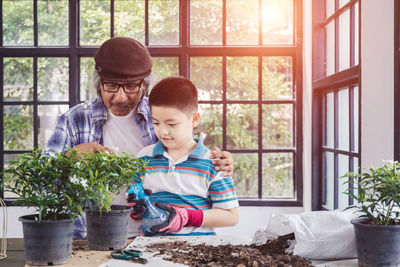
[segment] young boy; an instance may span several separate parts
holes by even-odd
[[[149,168],[148,173],[142,176],[144,188],[153,191],[149,198],[159,207],[167,211],[168,219],[165,223],[152,227],[152,232],[156,234],[185,235],[216,235],[212,227],[219,227],[234,226],[238,221],[238,202],[235,192],[233,179],[229,177],[223,177],[222,173],[215,171],[210,159],[210,151],[201,140],[193,139],[193,128],[198,124],[200,117],[198,110],[198,99],[197,90],[193,83],[184,77],[169,77],[158,82],[152,90],[149,96],[149,100],[155,132],[159,140],[158,143],[148,146],[138,153],[138,157],[148,161]],[[142,202],[136,202],[131,217],[135,219],[141,219],[146,210]]]

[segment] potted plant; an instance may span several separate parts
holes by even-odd
[[[5,190],[16,194],[18,197],[15,203],[36,209],[37,213],[31,215],[21,216],[19,219],[23,225],[24,242],[26,262],[31,265],[53,265],[66,263],[70,257],[71,253],[73,230],[73,221],[76,216],[83,213],[84,201],[84,183],[77,178],[73,178],[72,175],[77,168],[76,151],[71,151],[71,157],[67,157],[62,154],[44,155],[39,148],[31,152],[19,155],[17,159],[11,162],[10,166],[3,172],[4,176],[3,183]]]
[[[127,227],[129,222],[130,206],[112,205],[112,202],[116,196],[127,189],[133,178],[139,173],[145,172],[146,165],[144,161],[135,158],[126,153],[120,155],[103,152],[101,153],[95,153],[81,154],[79,168],[75,174],[80,180],[84,180],[86,185],[86,194],[87,206],[85,210],[87,229],[87,235],[89,248],[95,250],[109,250],[123,248],[127,240]]]
[[[400,163],[396,161],[387,161],[384,166],[377,168],[372,167],[365,171],[360,173],[347,173],[344,177],[349,178],[350,188],[345,192],[358,203],[347,208],[356,208],[361,214],[359,218],[352,220],[355,232],[359,266],[400,266]]]

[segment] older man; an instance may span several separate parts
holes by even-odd
[[[152,59],[146,47],[134,39],[126,37],[115,37],[104,42],[97,51],[94,58],[96,65],[93,74],[93,80],[98,93],[98,97],[77,105],[73,107],[59,117],[55,130],[48,142],[46,150],[54,152],[66,152],[70,148],[74,148],[83,153],[108,151],[112,153],[118,148],[119,152],[127,152],[134,155],[144,147],[158,141],[153,128],[150,110],[146,93],[148,86],[148,78],[151,73]],[[213,157],[216,170],[223,171],[232,176],[233,168],[233,161],[230,153],[213,148]],[[86,237],[86,230],[83,218],[78,218],[75,223],[74,238]]]

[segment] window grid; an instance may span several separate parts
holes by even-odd
[[[339,125],[339,112],[338,97],[339,91],[333,91],[334,97],[334,144],[334,148],[330,148],[327,144],[327,129],[326,131],[327,125],[326,126],[327,116],[327,94],[324,95],[323,100],[323,113],[324,123],[322,131],[323,137],[322,155],[323,159],[322,164],[322,173],[326,175],[327,169],[325,165],[326,163],[326,158],[325,154],[328,152],[334,154],[334,177],[339,178],[338,159],[339,155],[348,156],[349,160],[348,165],[348,171],[352,172],[356,170],[354,170],[354,158],[359,158],[359,153],[355,152],[355,148],[357,144],[355,144],[354,133],[355,122],[354,111],[355,107],[354,102],[354,87],[350,87],[348,90],[349,96],[349,100],[348,104],[349,108],[349,151],[339,149],[339,131],[338,133]],[[339,188],[339,183],[343,183],[345,181],[342,179],[334,179],[334,209],[339,208],[338,203]],[[327,199],[326,198],[326,193],[324,189],[326,186],[326,179],[322,179],[321,184],[322,192],[322,205],[326,208]],[[348,204],[351,205],[353,204],[353,199],[348,196]],[[353,193],[352,189],[349,193]]]
[[[217,101],[199,101],[199,104],[222,104],[223,110],[222,124],[223,128],[223,141],[221,149],[236,153],[256,153],[258,157],[258,199],[242,197],[240,201],[242,205],[302,206],[302,158],[300,153],[302,145],[302,133],[301,112],[302,108],[301,93],[302,78],[301,63],[302,45],[294,41],[302,39],[302,7],[298,1],[294,1],[293,11],[294,15],[294,22],[293,45],[271,46],[262,46],[262,0],[258,0],[259,10],[259,46],[243,46],[227,45],[226,37],[227,1],[223,0],[222,17],[222,46],[211,46],[189,45],[190,2],[183,0],[179,1],[180,10],[179,14],[180,46],[155,46],[149,45],[149,1],[145,0],[145,44],[153,57],[179,57],[179,75],[190,77],[190,58],[198,56],[217,56],[222,57],[222,99]],[[33,101],[4,101],[2,93],[0,97],[0,104],[3,108],[8,105],[33,105],[34,115],[33,123],[34,147],[38,147],[38,105],[54,105],[67,104],[71,107],[82,101],[80,94],[80,58],[94,56],[98,46],[79,46],[79,19],[80,1],[69,0],[69,47],[62,46],[56,47],[38,47],[38,28],[37,1],[34,1],[34,42],[33,47],[3,47],[3,5],[0,1],[1,14],[0,19],[1,29],[0,47],[1,55],[1,73],[3,77],[3,58],[8,57],[33,57]],[[263,153],[291,153],[293,158],[293,199],[262,199],[263,184],[262,179]],[[248,104],[257,105],[258,115],[258,146],[254,149],[227,149],[227,106],[231,104]],[[37,96],[38,86],[38,57],[69,57],[69,96],[68,101],[40,101]],[[227,57],[241,57],[243,56],[252,56],[258,58],[258,100],[227,100]],[[262,144],[262,106],[268,104],[289,104],[293,105],[292,133],[293,147],[289,148],[265,149]],[[293,95],[291,99],[285,100],[262,100],[262,71],[263,57],[269,56],[285,56],[292,57],[292,79]],[[25,153],[31,150],[4,150],[4,136],[2,130],[0,134],[1,163],[0,172],[4,168],[4,155]],[[114,0],[110,0],[110,37],[114,37]],[[0,122],[3,127],[4,120],[2,115]],[[0,85],[3,89],[3,80],[0,80]],[[5,196],[2,190],[0,197]]]
[[[340,172],[339,157],[343,156],[348,159],[348,164],[345,171],[356,171],[354,164],[356,160],[359,169],[360,163],[360,105],[359,101],[355,102],[355,96],[354,91],[357,87],[359,99],[361,93],[359,85],[360,83],[360,69],[359,65],[355,65],[356,51],[356,39],[361,38],[355,35],[356,29],[360,24],[360,17],[358,22],[355,21],[356,6],[360,11],[360,4],[358,0],[352,0],[339,9],[339,1],[335,0],[335,12],[325,19],[326,1],[313,0],[313,22],[314,26],[313,37],[313,131],[313,185],[312,206],[313,210],[328,209],[335,209],[340,207],[339,202],[339,198],[341,194],[340,185],[345,180],[339,178],[344,174]],[[340,71],[339,66],[339,59],[340,52],[339,44],[341,36],[339,20],[339,17],[350,9],[350,39],[349,68]],[[326,71],[327,49],[327,35],[324,27],[333,21],[335,22],[334,59],[335,59],[334,66],[335,73],[328,75]],[[339,93],[343,90],[348,90],[348,134],[345,136],[340,136],[339,127],[340,127],[339,116]],[[330,107],[329,112],[333,112],[333,147],[328,147],[327,140],[328,130],[328,104],[327,99],[329,94],[333,96],[333,107]],[[348,138],[348,149],[341,148],[339,144],[339,138]],[[333,159],[332,166],[327,166],[327,162],[330,158],[327,153],[333,154]],[[353,200],[347,196],[346,205],[353,205]],[[358,143],[355,138],[356,128],[358,126]],[[333,182],[333,189],[329,188],[328,184]],[[358,110],[358,118],[355,117],[355,109]],[[333,177],[333,181],[328,180],[331,174]],[[333,167],[333,173],[329,174],[328,173]],[[328,194],[327,190],[334,190]]]

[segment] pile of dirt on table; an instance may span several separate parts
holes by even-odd
[[[285,253],[285,249],[289,247],[288,240],[294,240],[294,234],[289,234],[274,240],[269,240],[266,244],[258,246],[254,245],[224,245],[214,246],[203,244],[193,245],[183,241],[179,241],[162,243],[158,243],[146,246],[146,251],[158,251],[157,255],[161,255],[166,260],[184,264],[190,266],[235,266],[239,267],[280,266],[294,266],[298,267],[305,266],[312,266],[310,261],[304,258]]]

